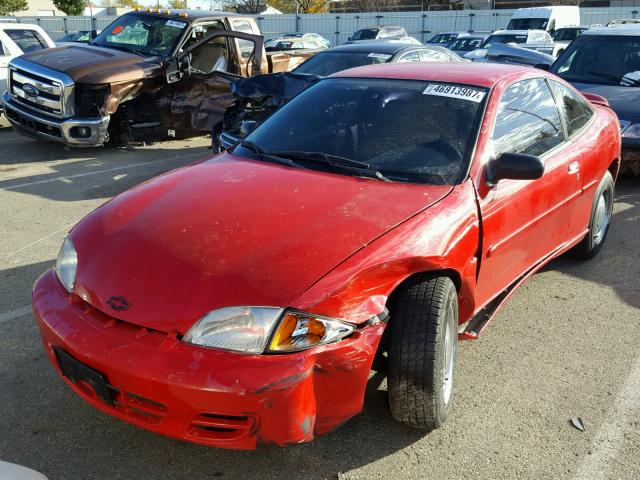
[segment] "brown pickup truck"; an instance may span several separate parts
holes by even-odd
[[[184,136],[211,132],[213,127],[221,122],[226,108],[234,100],[230,90],[230,83],[239,77],[291,70],[316,51],[281,52],[265,53],[259,28],[252,17],[221,12],[188,11],[168,11],[130,12],[118,18],[88,45],[70,45],[29,53],[10,61],[7,89],[3,96],[5,114],[17,131],[29,136],[60,142],[70,146],[101,146],[109,141],[125,146],[132,141]]]

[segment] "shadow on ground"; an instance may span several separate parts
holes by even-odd
[[[628,260],[629,254],[636,255],[640,250],[640,180],[626,177],[622,177],[618,181],[616,187],[616,199],[614,213],[610,230],[605,243],[600,253],[592,259],[585,262],[575,260],[570,254],[566,254],[547,265],[542,271],[556,270],[581,280],[598,284],[613,289],[620,298],[633,307],[640,309],[640,285],[636,282],[640,275],[640,271],[636,270],[630,271],[635,267]]]

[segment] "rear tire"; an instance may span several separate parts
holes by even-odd
[[[607,171],[596,191],[591,211],[588,233],[572,251],[573,256],[581,260],[587,260],[594,257],[601,249],[606,239],[611,222],[615,191],[614,186],[614,181],[611,173]]]
[[[444,276],[429,274],[411,280],[398,294],[392,311],[388,366],[388,386],[390,409],[395,419],[409,426],[427,430],[432,430],[441,426],[451,413],[453,400],[453,378],[455,361],[458,320],[457,291],[451,279]]]

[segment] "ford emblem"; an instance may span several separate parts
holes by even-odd
[[[23,83],[22,88],[26,95],[30,96],[31,97],[37,97],[40,93],[38,89],[34,86],[30,84],[24,84]]]

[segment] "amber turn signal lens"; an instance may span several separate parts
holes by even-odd
[[[280,322],[273,336],[268,350],[276,352],[295,351],[303,350],[318,345],[328,343],[339,340],[350,334],[355,328],[355,326],[339,321],[317,316],[295,312],[287,312]]]

